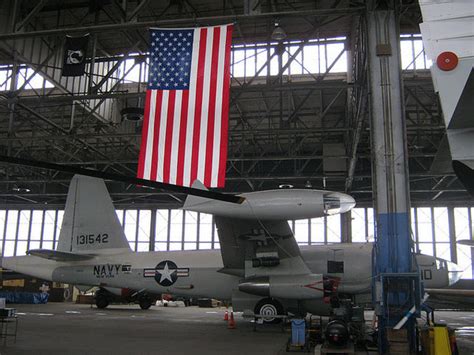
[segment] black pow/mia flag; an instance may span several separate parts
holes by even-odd
[[[85,74],[86,55],[88,44],[89,39],[89,35],[86,35],[82,37],[74,37],[66,36],[66,40],[64,50],[63,67],[62,72],[62,76],[81,76]]]

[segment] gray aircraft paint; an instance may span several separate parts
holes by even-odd
[[[220,238],[222,251],[131,252],[104,183],[100,180],[75,175],[71,184],[57,251],[42,251],[35,255],[3,258],[3,267],[22,273],[48,280],[73,284],[119,289],[125,288],[159,294],[166,293],[191,297],[209,297],[233,301],[236,309],[240,307],[253,310],[253,306],[262,297],[238,291],[239,284],[254,277],[268,277],[277,296],[286,294],[289,299],[280,299],[287,306],[298,304],[310,312],[319,313],[328,308],[321,298],[321,291],[314,288],[314,299],[311,299],[311,283],[321,280],[321,275],[339,277],[341,281],[338,291],[350,294],[365,294],[370,293],[372,269],[372,244],[338,244],[319,246],[298,247],[287,223],[282,221],[244,221],[219,216],[218,232],[227,231]],[[255,268],[248,265],[248,257],[238,251],[256,242],[270,242],[281,257],[280,263],[276,266]],[[437,268],[438,263],[434,257],[423,256],[423,266],[431,277],[425,280],[425,287],[443,287],[448,285],[448,272]],[[304,301],[293,291],[299,287],[305,287]],[[255,227],[262,227],[266,233],[254,232]],[[86,260],[77,260],[76,255],[88,256]],[[237,303],[237,296],[250,302]],[[242,245],[234,245],[235,238],[239,239]],[[318,215],[321,210],[316,208],[312,216]],[[329,264],[337,266],[335,270],[329,270]],[[249,233],[238,226],[250,228]],[[270,211],[275,203],[268,202]],[[290,283],[293,275],[295,283]]]
[[[79,175],[76,175],[71,181],[68,192],[68,197],[66,201],[65,211],[59,237],[57,250],[61,251],[77,253],[91,253],[95,254],[106,253],[117,253],[131,251],[131,250],[117,216],[114,207],[103,180]]]
[[[240,204],[236,204],[204,198],[196,196],[188,196],[183,207],[184,210],[213,214],[214,215],[235,218],[265,220],[284,220],[316,218],[335,213],[343,213],[348,211],[355,206],[355,200],[349,195],[337,192],[309,189],[279,189],[244,193],[238,196],[245,198],[244,202]],[[194,188],[203,188],[205,187],[198,181],[193,184]],[[338,201],[337,205],[331,204],[336,198]]]
[[[73,265],[30,256],[13,257],[4,259],[4,267],[37,277],[57,282],[69,283],[118,288],[145,289],[149,292],[156,293],[169,293],[177,295],[193,297],[210,297],[227,300],[231,299],[232,291],[237,288],[241,278],[217,272],[223,267],[220,251],[171,251],[169,252],[153,252],[127,253],[111,256],[102,256],[92,260],[77,262]],[[355,244],[338,244],[323,246],[312,246],[302,247],[302,255],[312,273],[341,277],[340,291],[352,294],[370,293],[371,283],[371,257],[372,243]],[[154,268],[158,263],[165,260],[171,260],[180,268],[189,268],[189,277],[178,277],[174,284],[164,288],[153,277],[144,277],[144,269]],[[448,284],[447,270],[437,270],[435,257],[423,256],[424,261],[431,259],[432,262],[424,268],[429,269],[434,277],[430,280],[425,280],[425,287],[430,288],[443,287]],[[329,252],[334,246],[345,251],[343,260],[345,268],[343,274],[327,274],[327,261],[332,259]],[[94,274],[94,267],[99,265],[130,265],[132,269],[128,272],[120,271],[111,275],[107,273],[98,275]],[[319,301],[307,311],[321,306]]]

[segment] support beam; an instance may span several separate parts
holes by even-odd
[[[386,327],[393,327],[405,314],[398,314],[408,302],[410,309],[413,304],[414,290],[407,292],[400,288],[387,286],[387,280],[393,280],[404,285],[409,279],[403,276],[412,271],[411,239],[410,234],[410,214],[408,168],[408,157],[406,143],[406,134],[399,49],[399,31],[394,2],[389,1],[372,2],[367,13],[370,89],[371,133],[373,161],[372,169],[375,213],[376,217],[376,261],[374,277],[376,288],[380,290],[380,295],[375,295],[376,310],[379,320],[379,353],[386,353],[388,349],[386,337]],[[408,328],[409,340],[414,339],[413,321],[409,321]]]
[[[34,17],[39,13],[45,4],[45,0],[40,0],[36,5],[24,19],[19,23],[18,23],[16,27],[16,31],[19,31],[29,23],[32,19]]]
[[[448,219],[449,229],[450,251],[450,256],[451,262],[456,263],[457,263],[457,255],[456,234],[455,221],[454,208],[452,207],[448,207]]]
[[[411,264],[409,231],[408,227],[409,215],[408,157],[405,139],[406,133],[402,97],[401,73],[399,58],[398,32],[394,10],[387,11],[377,10],[368,13],[369,39],[370,90],[372,150],[374,154],[373,168],[376,215],[378,223],[378,251],[384,260],[379,266],[379,272],[408,272]],[[393,259],[387,254],[391,249],[395,254]],[[389,228],[383,230],[382,226]]]
[[[138,3],[137,7],[135,8],[131,14],[128,19],[128,21],[131,21],[135,19],[135,18],[143,8],[145,6],[148,4],[149,0],[142,0],[142,1]]]
[[[108,24],[88,26],[59,28],[26,32],[13,32],[0,34],[0,41],[9,40],[15,40],[25,38],[56,36],[88,32],[90,33],[111,32],[125,30],[134,30],[159,26],[182,25],[213,24],[219,24],[225,22],[236,22],[250,20],[262,19],[289,16],[295,17],[306,16],[325,17],[329,15],[351,15],[359,13],[366,8],[363,6],[353,6],[355,7],[328,9],[317,9],[311,10],[270,12],[250,15],[243,14],[186,18],[135,22],[133,21],[124,23]]]
[[[352,220],[351,211],[348,212],[340,215],[341,219],[341,243],[351,243],[352,241],[352,226],[351,222]]]

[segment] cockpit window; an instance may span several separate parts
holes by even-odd
[[[340,199],[338,197],[327,195],[328,196],[324,196],[324,212],[329,215],[335,214],[339,213],[341,205],[340,203]]]
[[[443,259],[436,258],[436,266],[437,270],[447,270],[447,261]]]

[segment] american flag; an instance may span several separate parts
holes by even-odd
[[[150,29],[151,40],[149,76],[137,177],[184,186],[190,186],[197,178],[208,187],[223,187],[225,182],[230,79],[230,51],[233,25],[188,29]]]

